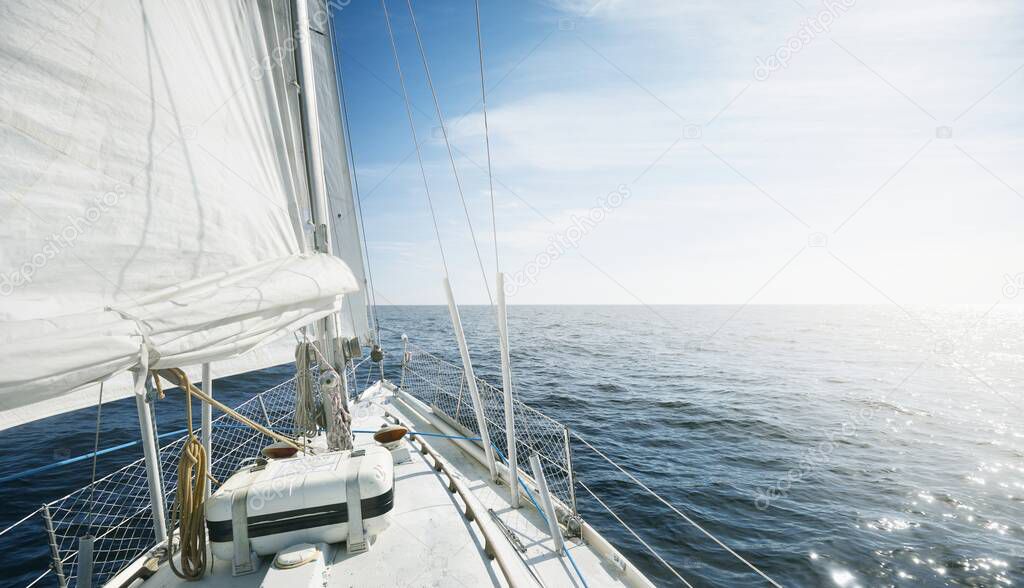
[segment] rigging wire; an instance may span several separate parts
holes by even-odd
[[[493,178],[491,150],[489,138],[489,126],[487,108],[485,73],[480,4],[479,0],[474,1],[479,70],[481,100],[484,128],[484,133],[486,152],[492,227],[492,236],[494,247],[495,264],[496,274],[501,272],[496,224],[496,208]],[[514,374],[510,374],[510,380],[512,384],[512,394],[516,395],[517,382]],[[501,326],[498,324],[497,305],[494,304],[496,325],[500,331]]]
[[[386,0],[380,0],[383,9],[389,38],[404,100],[405,107],[412,137],[423,182],[426,196],[440,253],[445,276],[449,275],[448,267],[439,229],[436,214],[430,192],[420,147],[420,143],[417,137],[411,104],[401,66],[394,34]]]
[[[681,581],[686,587],[693,588],[693,585],[688,581],[651,546],[644,540],[602,500],[581,480],[577,480],[577,483],[584,489],[613,517],[640,543],[661,563]]]
[[[724,543],[698,523],[667,501],[638,479],[620,466],[574,431],[572,435],[639,486],[709,538],[771,584],[777,588],[782,588],[781,585]]]
[[[104,386],[105,381],[100,381],[99,396],[97,407],[94,441],[94,447],[91,472],[91,478],[89,496],[87,502],[90,510],[89,515],[89,522],[86,536],[92,536],[93,525],[95,520],[95,515],[91,512],[95,487],[100,436]]]
[[[468,224],[480,270],[491,306],[497,309],[495,301],[491,294],[490,283],[487,278],[476,236],[455,161],[444,118],[433,82],[411,0],[406,0],[421,59],[437,116],[440,124],[451,166],[456,182],[461,202]],[[424,185],[446,276],[449,274],[435,212],[429,190],[415,129],[411,104],[401,67],[390,16],[385,0],[381,0],[394,59],[399,78],[406,110]],[[489,137],[489,127],[486,110],[486,91],[481,22],[479,0],[475,1],[476,24],[481,90],[485,128],[485,142],[487,154],[489,188],[496,269],[500,272],[500,264],[496,231],[496,211],[493,184],[492,162]],[[512,380],[513,395],[515,393],[516,383],[513,375]],[[500,327],[495,313],[496,327]]]
[[[357,220],[365,258],[367,278],[366,284],[371,317],[376,335],[376,343],[380,345],[380,328],[377,313],[377,306],[369,252],[364,221],[361,194],[355,167],[347,105],[347,100],[344,85],[341,62],[341,48],[333,53],[338,56],[337,79],[339,89],[341,110],[343,122],[343,133],[346,143],[347,158],[350,162],[349,169],[353,184],[354,196],[357,206]],[[333,13],[331,18],[333,23]]]
[[[494,300],[491,294],[490,284],[483,266],[482,258],[465,197],[460,177],[458,173],[453,151],[448,135],[445,120],[439,104],[438,96],[433,82],[420,33],[411,0],[406,0],[421,59],[444,140],[463,209],[465,213],[467,222],[474,246],[481,273],[490,304],[494,306]]]
[[[491,151],[489,137],[489,126],[487,110],[485,79],[485,72],[481,24],[480,1],[475,0],[476,27],[479,63],[481,99],[484,129],[489,187],[492,227],[496,272],[500,272],[500,266],[496,222],[496,212],[493,179]]]
[[[11,530],[20,525],[41,511],[43,507],[40,507],[28,514],[23,517],[16,522],[10,525],[6,528],[0,531],[0,536],[2,536]]]

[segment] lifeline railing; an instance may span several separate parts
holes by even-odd
[[[59,586],[77,586],[79,539],[87,534],[93,536],[93,585],[101,585],[156,545],[150,504],[145,459],[140,459],[65,496],[49,502],[0,532],[0,552],[28,554],[47,569],[36,575],[28,573],[21,577],[7,577],[15,584],[34,586],[46,579]],[[222,415],[213,421],[211,447],[211,476],[223,482],[240,467],[243,461],[255,457],[271,439]],[[293,434],[296,378],[294,377],[255,396],[234,408],[238,413],[258,423],[286,434]],[[169,513],[177,484],[177,464],[186,437],[182,437],[160,448],[161,473],[166,504],[165,512]],[[366,374],[378,367],[365,359],[347,368],[348,393],[352,396]],[[319,394],[319,378],[313,377],[314,394]],[[80,461],[76,458],[53,466]],[[117,447],[122,449],[136,443],[128,443]]]
[[[407,341],[403,355],[400,388],[442,414],[449,423],[468,436],[480,436],[473,409],[472,402],[463,368],[430,353]],[[575,515],[577,511],[569,429],[563,425],[517,399],[513,399],[513,412],[518,454],[524,457],[535,454],[539,457],[551,492],[569,508]],[[480,378],[476,378],[485,417],[491,440],[503,455],[508,455],[504,401],[501,389]]]
[[[153,529],[144,458],[137,460],[79,490],[49,502],[0,532],[0,551],[10,554],[31,552],[37,562],[49,562],[49,568],[39,574],[7,575],[10,582],[33,587],[48,578],[59,586],[77,586],[78,539],[90,532],[95,538],[93,550],[93,585],[99,585],[110,579],[157,544]],[[581,436],[515,398],[513,408],[519,453],[524,456],[538,454],[552,493],[577,515],[576,485],[584,490],[645,549],[672,574],[663,580],[692,585],[659,552],[574,474],[571,439],[602,458],[658,503],[685,520],[774,587],[779,584]],[[471,438],[479,435],[462,368],[409,343],[402,359],[400,388],[437,410],[448,422]],[[270,440],[262,434],[238,424],[223,415],[213,421],[211,475],[223,482],[248,458],[255,457]],[[240,414],[276,430],[291,434],[294,419],[295,377],[254,396],[235,408]],[[477,382],[493,443],[502,455],[507,454],[502,390],[479,378]],[[167,513],[176,488],[176,468],[184,437],[160,448],[160,459]],[[353,396],[381,373],[381,367],[365,358],[346,369],[349,396]],[[314,391],[319,394],[319,379],[314,377]],[[53,465],[75,462],[77,458]]]
[[[577,478],[572,459],[574,441],[610,465],[652,502],[647,507],[663,508],[682,519],[771,586],[781,588],[780,584],[701,525],[576,432],[525,404],[518,399],[513,399],[514,422],[518,452],[525,457],[535,454],[539,457],[552,493],[571,509],[573,515],[579,517],[575,492],[577,485],[637,542],[642,550],[647,552],[669,573],[661,578],[663,582],[677,582],[688,587],[693,585],[655,547],[631,526],[587,484]],[[448,422],[469,436],[477,437],[479,433],[463,368],[426,351],[403,338],[404,349],[399,387],[442,414]],[[507,454],[503,398],[501,389],[478,377],[477,382],[491,439],[501,455]]]

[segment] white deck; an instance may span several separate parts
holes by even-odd
[[[446,476],[434,469],[432,460],[407,441],[413,462],[395,465],[395,506],[390,514],[390,527],[376,538],[368,552],[348,556],[343,545],[333,547],[327,557],[328,571],[325,585],[332,588],[375,586],[506,586],[507,582],[498,562],[485,556],[483,536],[478,527],[463,516],[461,498],[448,491]],[[567,558],[556,555],[544,521],[524,495],[522,508],[511,509],[508,488],[491,482],[486,468],[452,441],[432,437],[424,439],[452,468],[482,507],[481,517],[490,509],[519,537],[526,550],[515,564],[550,587],[583,586]],[[439,432],[424,417],[400,402],[384,387],[377,384],[365,392],[353,407],[354,430],[375,430],[385,423],[384,414],[386,409],[420,432]],[[270,558],[264,558],[259,572],[233,578],[229,562],[215,560],[213,570],[199,582],[183,582],[165,565],[144,584],[148,587],[179,586],[260,586],[270,565]],[[605,560],[590,546],[573,539],[566,542],[589,587],[624,585],[621,568]],[[356,447],[375,443],[369,433],[356,433]],[[498,533],[506,554],[518,560],[515,550],[505,536]],[[527,573],[520,577],[524,585],[537,585],[536,579]]]

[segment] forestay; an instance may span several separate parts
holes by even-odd
[[[307,193],[300,128],[289,2],[284,0],[89,2],[54,0],[8,0],[0,8],[0,214],[0,394],[0,429],[96,402],[95,382],[140,365],[173,367],[229,358],[214,371],[217,376],[286,362],[294,342],[282,335],[340,309],[345,294],[356,290],[361,282],[341,259],[311,252]],[[130,392],[124,376],[107,384],[104,400],[113,400]],[[355,334],[342,320],[342,335]]]

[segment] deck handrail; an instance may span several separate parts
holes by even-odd
[[[517,400],[516,411],[530,411],[553,426],[564,428],[567,437],[571,437],[580,442],[625,475],[649,495],[653,497],[707,537],[732,556],[776,588],[781,588],[780,584],[770,577],[763,571],[712,534],[704,527],[666,500],[581,436],[575,431],[571,431],[556,420]],[[570,459],[564,468],[568,473],[568,489],[566,495],[561,497],[566,504],[571,502],[574,515],[576,511],[574,488],[577,483],[601,506],[682,583],[687,586],[692,586],[671,564],[637,533],[584,483],[577,479],[571,463],[571,449],[567,446],[565,455]],[[462,368],[451,362],[421,348],[409,342],[408,347],[414,350],[412,361],[407,357],[402,357],[403,383],[407,369],[414,365],[415,357],[427,358],[430,362],[447,370],[452,373],[462,374]],[[500,397],[502,389],[477,377],[479,387]],[[446,392],[442,378],[443,374],[438,373],[436,377],[438,381],[431,381],[426,378],[429,385],[437,391]],[[557,466],[561,466],[544,451],[536,452],[541,459]],[[501,419],[488,419],[495,427],[501,429]]]
[[[513,588],[523,586],[522,578],[524,574],[515,572],[515,561],[526,567],[521,560],[508,556],[508,543],[504,535],[496,529],[488,517],[480,515],[479,510],[485,510],[461,478],[450,471],[450,464],[425,441],[422,434],[413,432],[409,435],[420,446],[419,450],[421,454],[429,456],[434,462],[433,468],[447,477],[448,481],[447,489],[452,493],[460,496],[465,506],[464,515],[468,521],[475,523],[484,537],[484,551],[488,558],[496,560],[509,585]],[[412,431],[413,427],[391,411],[385,410],[385,416]]]

